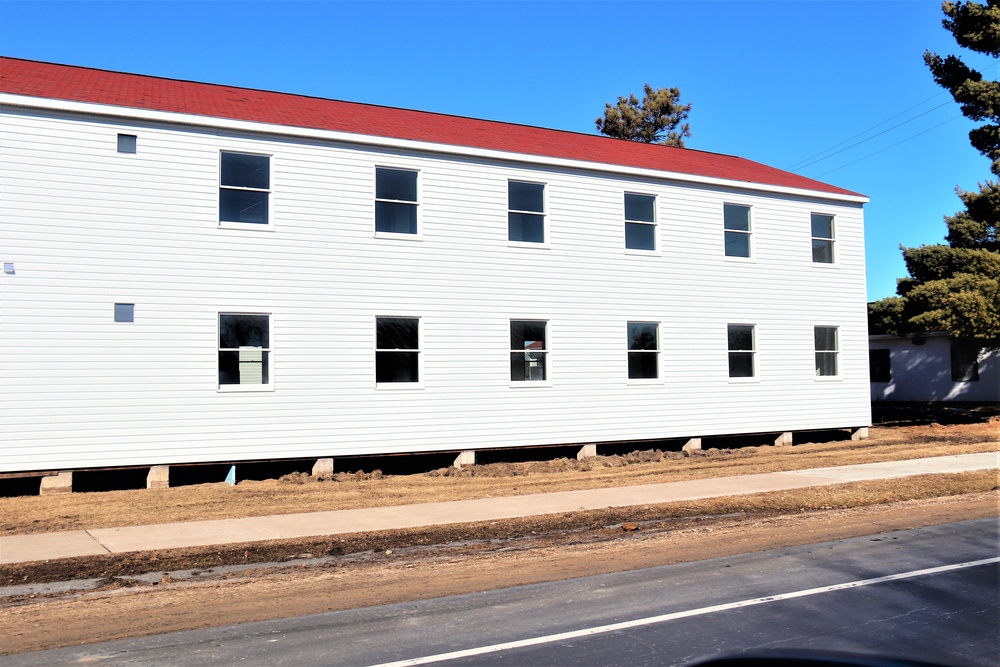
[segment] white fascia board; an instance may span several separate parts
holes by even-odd
[[[726,179],[667,171],[495,150],[343,132],[178,113],[15,95],[0,92],[0,105],[5,105],[149,121],[286,136],[472,157],[551,167],[603,172],[663,180],[681,181],[715,186],[863,204],[869,201],[868,197]]]

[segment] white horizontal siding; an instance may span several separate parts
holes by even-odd
[[[0,277],[0,470],[320,456],[622,440],[867,425],[869,419],[861,206],[681,183],[350,146],[155,125],[126,126],[98,119],[18,111],[0,116],[0,251],[17,273]],[[217,392],[217,313],[271,312],[274,391],[245,393]],[[224,149],[272,155],[272,229],[218,228],[218,155]],[[378,314],[421,317],[422,387],[387,391],[374,387],[374,320]],[[419,170],[421,239],[374,237],[374,166]],[[548,319],[551,387],[513,386],[509,379],[509,322],[513,318]],[[543,248],[510,247],[507,242],[507,179],[545,182],[549,244]],[[627,382],[625,328],[628,320],[661,321],[661,380],[651,386]],[[629,254],[624,249],[623,192],[656,194],[659,252],[654,255]],[[757,381],[729,382],[725,327],[729,321],[757,324]],[[723,257],[722,202],[753,205],[754,257],[750,262]],[[814,325],[841,327],[840,377],[829,382],[813,377]],[[811,262],[809,212],[836,215],[838,265],[822,267]],[[118,131],[138,135],[138,154],[121,156],[114,151]],[[135,323],[113,323],[114,302],[135,303]]]

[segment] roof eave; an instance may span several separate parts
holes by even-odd
[[[362,134],[216,117],[76,101],[0,93],[0,105],[114,117],[130,120],[138,120],[203,127],[223,128],[238,131],[376,146],[522,163],[611,173],[765,192],[861,204],[868,203],[869,197],[847,191],[841,193],[721,178],[687,173],[614,164],[473,147]]]

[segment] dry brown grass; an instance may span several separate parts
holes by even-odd
[[[865,441],[797,445],[793,447],[754,447],[728,452],[708,452],[705,456],[626,464],[624,457],[600,457],[582,462],[567,461],[503,464],[505,473],[483,466],[480,474],[464,477],[416,475],[386,477],[378,480],[292,484],[276,481],[242,482],[234,488],[224,484],[207,484],[168,489],[78,493],[60,496],[0,498],[0,534],[6,535],[236,517],[359,508],[667,482],[883,461],[888,461],[998,450],[997,424],[872,429],[872,437]],[[898,488],[900,480],[891,480],[885,489]]]

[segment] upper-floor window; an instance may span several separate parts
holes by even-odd
[[[375,203],[375,232],[402,234],[418,234],[418,214],[417,171],[377,167],[376,172]]]
[[[245,388],[262,388],[270,385],[270,365],[271,361],[270,334],[270,318],[269,314],[244,313],[219,313],[218,381],[220,388],[239,386]]]
[[[377,317],[376,322],[376,383],[418,383],[420,374],[419,363],[420,350],[419,337],[419,318],[401,317]]]
[[[829,326],[816,326],[814,330],[815,348],[815,363],[817,376],[835,376],[839,375],[838,364],[839,345],[838,338],[838,328]]]
[[[511,348],[510,357],[512,381],[544,381],[548,380],[547,369],[547,322],[543,320],[511,320],[510,325],[510,332]]]
[[[755,351],[755,326],[747,324],[728,324],[729,378],[742,378],[755,377],[755,365],[754,361]]]
[[[270,156],[222,151],[221,156],[220,183],[220,222],[231,222],[267,225],[269,220],[270,170]]]
[[[952,342],[951,347],[951,369],[952,381],[958,382],[979,381],[979,372],[978,361],[980,353],[980,347],[956,342]]]
[[[834,252],[835,236],[834,217],[830,215],[811,213],[812,254],[813,263],[834,263]]]
[[[751,225],[750,206],[734,204],[724,204],[725,251],[725,255],[731,257],[744,257],[749,258],[751,254]]]
[[[891,354],[889,349],[873,349],[869,351],[869,360],[870,382],[875,382],[886,383],[891,381]]]
[[[658,323],[652,322],[628,322],[627,327],[628,359],[628,379],[658,379],[658,360],[659,354]]]
[[[655,196],[628,193],[624,193],[625,209],[625,244],[627,249],[646,250],[656,250]]]
[[[545,243],[545,227],[544,184],[515,181],[508,181],[508,237],[511,242]]]

